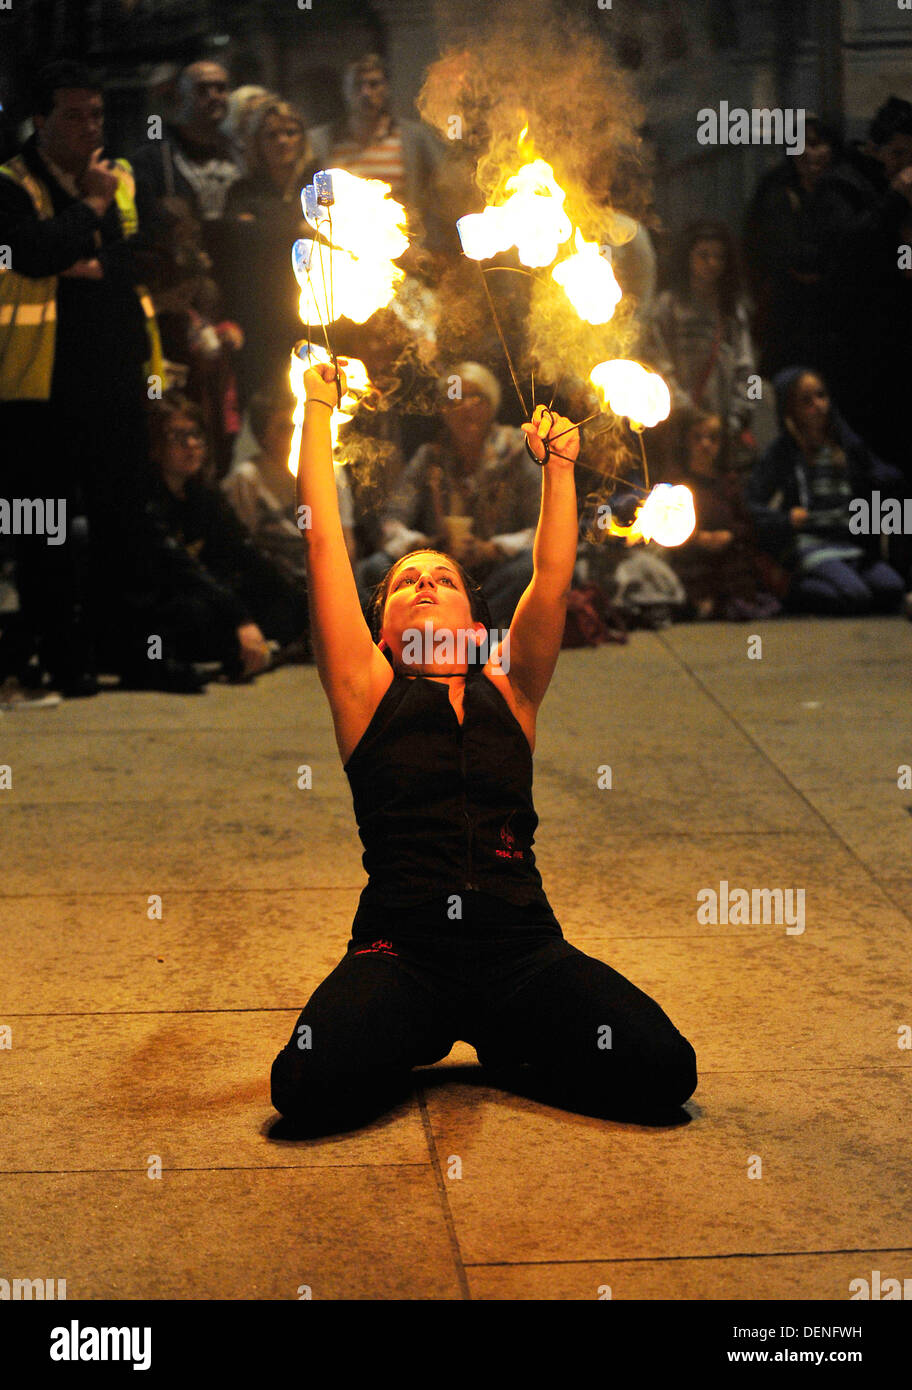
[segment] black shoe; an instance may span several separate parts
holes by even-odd
[[[127,690],[151,690],[169,693],[192,694],[203,693],[207,684],[207,677],[198,673],[191,663],[166,658],[160,660],[148,661],[121,674],[121,688]]]
[[[86,698],[96,696],[99,692],[99,684],[96,674],[89,672],[77,672],[64,675],[52,675],[50,681],[51,688],[57,690],[65,699]]]

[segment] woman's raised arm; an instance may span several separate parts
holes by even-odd
[[[550,456],[543,468],[541,510],[533,547],[533,578],[517,605],[508,635],[509,678],[511,686],[537,711],[557,664],[565,625],[567,601],[576,562],[578,542],[578,510],[574,479],[574,463],[580,448],[579,430],[568,420],[539,405],[534,412],[532,422],[522,426],[538,459],[545,460],[544,438],[549,440]]]
[[[320,679],[335,710],[335,701],[362,697],[369,687],[375,656],[384,663],[364,619],[341,522],[333,464],[330,422],[332,410],[337,403],[336,368],[325,363],[306,370],[303,379],[306,394],[296,486],[299,524],[307,547],[308,589],[312,642]],[[339,367],[340,393],[345,393],[345,377]]]

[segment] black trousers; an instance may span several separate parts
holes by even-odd
[[[424,938],[381,937],[372,942],[350,940],[346,956],[308,999],[289,1041],[273,1062],[271,1077],[272,1103],[303,1137],[354,1128],[377,1116],[409,1093],[411,1068],[444,1059],[458,1039],[471,1044],[497,1084],[555,1105],[612,1118],[647,1121],[670,1117],[691,1096],[697,1085],[695,1052],[657,1003],[602,961],[588,956],[552,932],[523,929],[506,939],[454,932]]]

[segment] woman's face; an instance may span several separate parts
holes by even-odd
[[[205,435],[201,427],[187,415],[174,415],[165,429],[165,450],[163,464],[163,472],[174,481],[184,481],[199,473],[205,461],[206,451]]]
[[[294,120],[276,115],[271,115],[265,119],[260,136],[260,148],[263,159],[270,173],[286,172],[293,168],[302,153],[304,141],[304,131]]]
[[[699,239],[690,252],[690,271],[692,285],[701,288],[710,288],[718,285],[726,266],[726,248],[722,241],[715,239]]]
[[[426,660],[416,664],[403,661],[404,634],[410,630],[419,632],[424,639],[426,622],[433,624],[434,638],[441,631],[453,633],[455,653],[473,649],[467,636],[460,642],[458,633],[477,630],[480,635],[484,633],[483,625],[473,620],[470,601],[459,573],[447,556],[434,552],[423,552],[398,563],[391,578],[384,609],[381,636],[391,654],[396,668],[417,673],[430,665]],[[422,645],[421,656],[433,656]]]
[[[797,382],[791,408],[791,417],[799,433],[812,444],[822,443],[825,437],[830,410],[830,399],[823,381],[813,373],[805,373]]]
[[[715,466],[721,447],[721,424],[716,416],[693,426],[688,435],[690,470],[704,476],[714,476]]]

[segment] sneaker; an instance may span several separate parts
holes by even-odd
[[[31,690],[23,687],[16,677],[8,677],[0,687],[0,710],[18,710],[57,707],[61,702],[61,696],[58,692],[40,689]]]

